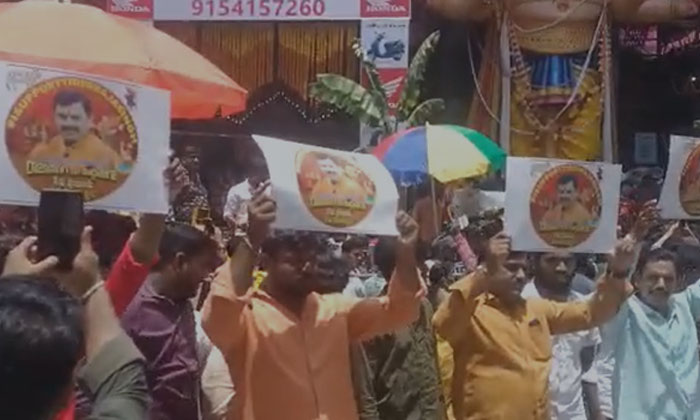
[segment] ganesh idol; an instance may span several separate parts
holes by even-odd
[[[427,0],[429,7],[448,18],[466,21],[485,21],[489,23],[480,66],[476,68],[473,55],[474,43],[470,41],[470,59],[476,87],[468,119],[468,125],[496,139],[512,155],[518,156],[562,158],[578,160],[613,160],[614,96],[612,71],[611,26],[613,21],[629,23],[659,23],[691,18],[697,15],[700,8],[700,0]]]

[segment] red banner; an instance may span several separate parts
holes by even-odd
[[[397,107],[400,100],[401,92],[402,92],[408,70],[405,68],[392,68],[388,69],[377,69],[379,78],[386,93],[390,109],[393,114]],[[367,79],[363,71],[361,81],[366,88],[368,85]]]

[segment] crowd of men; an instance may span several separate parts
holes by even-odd
[[[700,248],[692,223],[660,221],[653,202],[622,205],[618,243],[608,256],[591,257],[560,252],[529,254],[513,251],[497,211],[472,216],[468,228],[460,229],[432,212],[443,204],[418,200],[412,215],[401,211],[395,218],[400,236],[375,238],[270,230],[277,211],[263,174],[254,169],[244,182],[233,187],[223,211],[232,233],[229,239],[192,217],[192,223],[167,222],[165,215],[144,214],[135,222],[115,229],[105,214],[91,214],[71,271],[57,270],[55,257],[37,261],[34,237],[24,238],[5,258],[0,285],[0,418],[9,420],[138,419],[165,420],[547,420],[700,420],[700,364],[696,324],[700,319],[700,287],[692,276]],[[197,191],[196,179],[187,173],[192,159],[185,154],[182,162],[175,158],[164,175],[172,204]],[[174,208],[170,216],[188,211]]]

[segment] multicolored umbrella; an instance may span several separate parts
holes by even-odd
[[[247,92],[217,67],[183,43],[145,23],[109,14],[95,7],[76,4],[49,2],[24,1],[0,4],[0,26],[3,30],[0,39],[0,60],[10,61],[73,71],[124,80],[165,89],[171,92],[171,114],[173,118],[197,119],[213,117],[219,109],[225,116],[245,109]]]
[[[382,141],[372,153],[379,158],[401,185],[414,185],[422,182],[430,175],[442,183],[484,175],[491,171],[503,169],[507,154],[491,140],[475,130],[454,125],[428,125],[424,127],[413,128],[395,134]]]

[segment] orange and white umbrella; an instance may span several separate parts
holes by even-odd
[[[10,61],[74,71],[124,80],[169,90],[172,98],[171,117],[191,119],[213,117],[219,108],[225,116],[244,110],[247,92],[217,67],[189,47],[172,37],[142,22],[108,14],[96,7],[74,4],[24,1],[26,2],[0,4],[0,27],[2,31],[0,38],[0,60]]]

